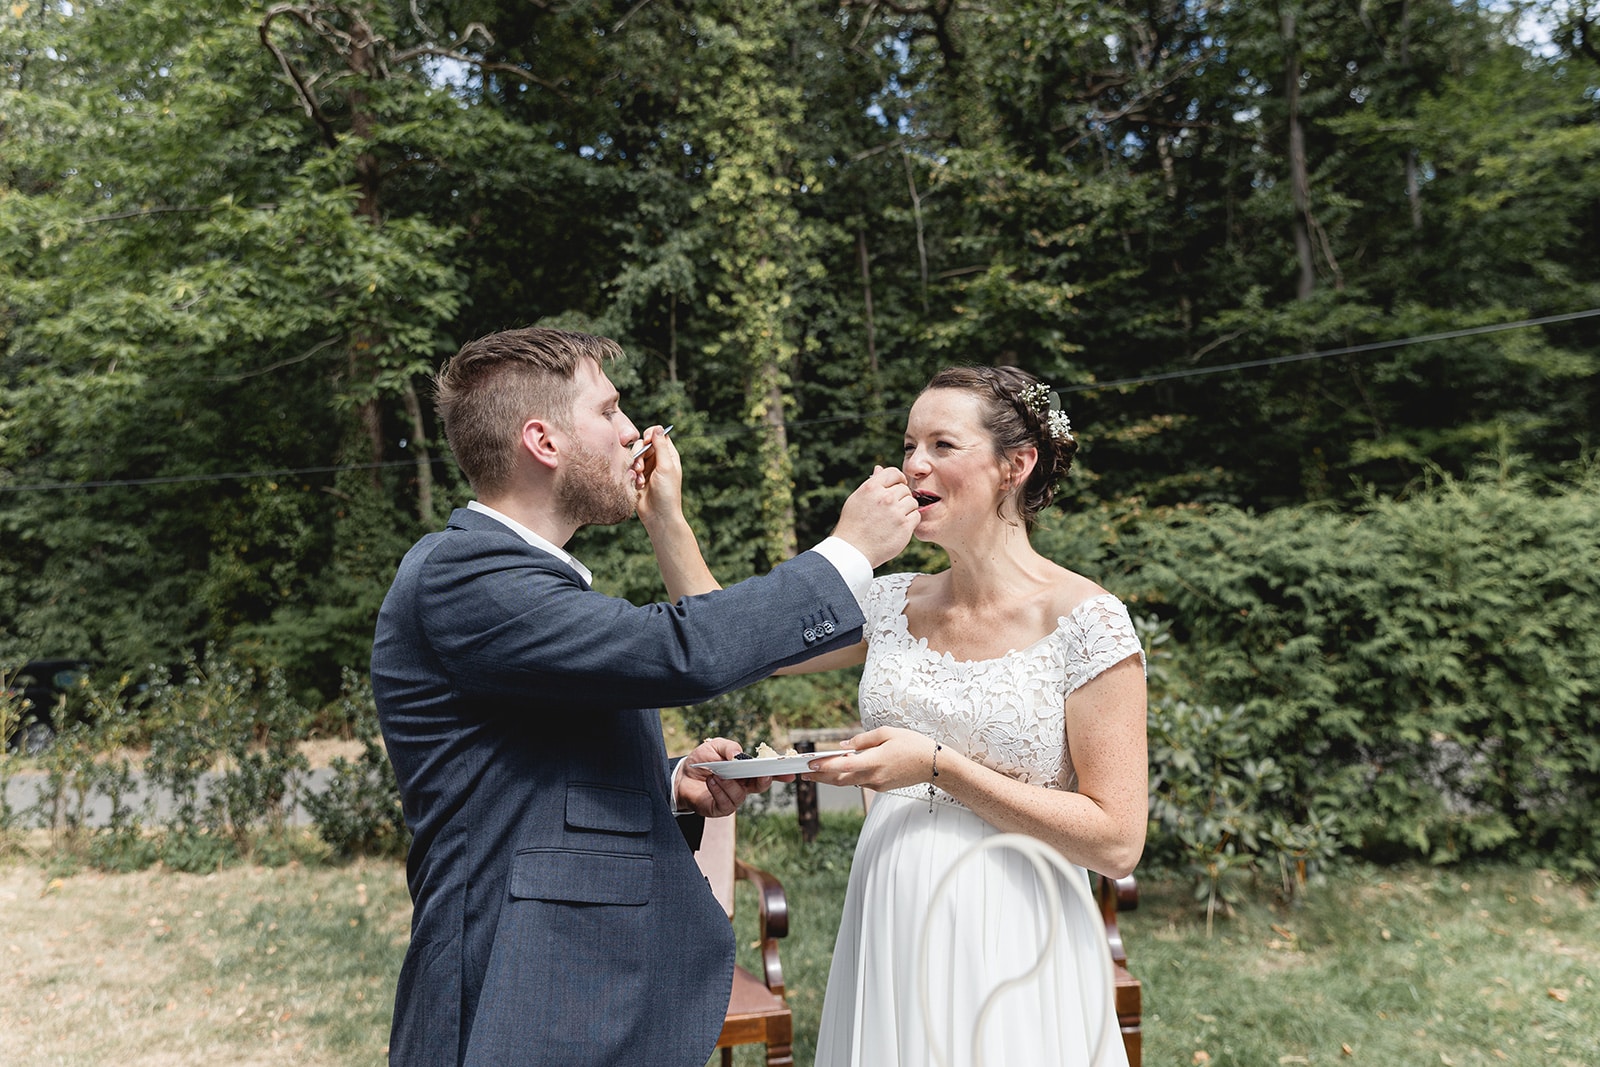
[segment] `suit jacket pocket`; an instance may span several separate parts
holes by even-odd
[[[567,785],[565,817],[568,828],[622,834],[648,834],[653,823],[653,802],[650,794],[644,791],[600,784],[575,782]]]
[[[529,849],[517,853],[513,860],[509,889],[511,898],[558,902],[639,906],[648,903],[653,861],[650,855],[583,851],[567,849]]]

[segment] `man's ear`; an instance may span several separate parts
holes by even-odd
[[[560,447],[556,438],[557,430],[554,425],[544,420],[531,419],[523,424],[520,439],[520,445],[536,462],[553,470],[557,467]]]

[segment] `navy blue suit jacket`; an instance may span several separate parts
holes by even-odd
[[[488,515],[460,508],[443,531],[425,536],[406,555],[379,614],[370,671],[380,722],[414,839],[407,863],[414,921],[396,995],[389,1061],[404,1067],[544,1065],[555,1067],[703,1067],[720,1030],[731,985],[733,934],[672,817],[666,756],[656,707],[689,705],[758,680],[779,666],[860,640],[863,619],[848,586],[824,558],[809,552],[725,591],[642,607],[592,591],[570,567]]]

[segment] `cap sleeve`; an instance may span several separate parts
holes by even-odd
[[[1111,667],[1132,656],[1138,656],[1144,668],[1144,654],[1130,616],[1122,602],[1111,594],[1103,594],[1084,601],[1063,619],[1059,631],[1065,670],[1063,696],[1068,695]]]

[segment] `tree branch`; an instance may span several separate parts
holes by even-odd
[[[258,28],[259,37],[264,47],[278,59],[281,67],[293,86],[307,115],[317,127],[326,146],[332,148],[337,147],[337,137],[335,129],[316,101],[309,86],[296,67],[272,39],[271,32],[272,23],[281,16],[287,15],[297,19],[314,32],[320,32],[313,23],[311,13],[297,6],[290,4],[279,4],[268,10]]]

